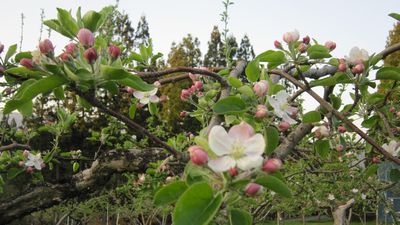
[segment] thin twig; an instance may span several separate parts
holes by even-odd
[[[21,144],[14,142],[13,143],[8,145],[2,146],[0,148],[0,152],[10,150],[20,149],[24,149],[25,151],[25,149],[29,150],[32,148],[29,145]]]

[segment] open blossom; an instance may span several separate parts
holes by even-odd
[[[381,147],[383,148],[389,153],[394,156],[397,157],[399,155],[400,149],[400,142],[396,142],[395,140],[392,140],[388,143],[390,144],[385,144]]]
[[[335,200],[335,196],[332,194],[328,194],[328,200],[332,201]]]
[[[360,62],[368,60],[369,56],[368,52],[364,49],[361,49],[357,47],[353,47],[350,51],[349,56],[345,56],[346,60],[352,64],[359,64]]]
[[[25,166],[29,167],[33,167],[38,170],[41,170],[44,162],[42,158],[40,153],[36,155],[29,153],[27,158],[29,159],[25,162]]]
[[[296,108],[289,105],[287,100],[289,97],[285,90],[281,90],[276,94],[275,98],[268,96],[268,100],[270,104],[274,109],[274,114],[290,124],[294,124],[297,122],[289,116],[293,115],[297,113],[297,109]]]
[[[245,122],[242,122],[238,125],[232,126],[228,133],[223,127],[218,125],[213,127],[210,132],[208,140],[211,150],[219,157],[209,160],[208,165],[210,168],[216,172],[223,172],[228,170],[237,166],[240,170],[247,170],[261,166],[263,161],[262,155],[265,148],[265,141],[263,135],[258,133],[254,134],[253,128]]]
[[[141,104],[148,104],[150,102],[156,103],[159,102],[159,98],[156,94],[158,90],[158,88],[154,88],[153,90],[146,92],[139,91],[135,91],[133,94],[135,97],[139,99]]]
[[[290,44],[289,43],[297,41],[299,38],[299,32],[297,30],[293,30],[295,31],[287,32],[283,35],[283,39],[286,43]]]

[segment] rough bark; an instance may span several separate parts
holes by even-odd
[[[333,212],[332,211],[334,221],[334,225],[346,225],[346,214],[347,210],[351,208],[354,205],[355,201],[354,199],[350,199],[346,204],[338,206]]]
[[[30,189],[21,195],[15,196],[10,196],[0,202],[0,218],[1,224],[8,224],[14,220],[30,214],[31,213],[51,207],[61,203],[65,200],[77,197],[83,199],[90,194],[102,189],[112,175],[116,173],[131,172],[143,173],[147,167],[147,164],[152,161],[164,159],[167,155],[161,148],[154,148],[141,150],[135,149],[124,151],[110,151],[100,157],[92,163],[91,167],[84,170],[78,173],[72,177],[71,182],[62,184],[44,184]]]

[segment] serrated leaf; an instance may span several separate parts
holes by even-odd
[[[247,77],[250,82],[255,82],[259,79],[260,75],[260,71],[259,62],[258,60],[254,60],[249,62],[245,70],[245,73]]]
[[[266,175],[262,174],[262,175],[257,178],[256,177],[255,183],[259,184],[273,191],[282,196],[287,198],[291,198],[292,196],[292,194],[285,182],[274,176],[270,175]]]
[[[158,206],[160,206],[170,204],[176,202],[181,195],[185,192],[188,187],[185,181],[176,181],[165,186],[158,190],[154,196],[154,204]]]
[[[328,58],[332,56],[329,53],[329,49],[327,47],[320,45],[317,44],[317,45],[310,46],[307,50],[307,53],[310,59],[319,59]]]
[[[228,77],[227,79],[229,83],[232,87],[238,88],[242,86],[243,84],[240,80],[234,77]]]
[[[379,69],[376,74],[376,79],[381,80],[392,80],[399,81],[400,79],[400,68],[396,67],[384,67],[380,69]]]
[[[321,114],[317,111],[310,111],[303,115],[303,117],[302,122],[305,123],[313,123],[321,121],[322,117],[321,119]]]
[[[246,106],[244,101],[240,98],[236,96],[230,96],[220,100],[216,103],[214,104],[212,108],[214,112],[214,113],[218,114],[237,113],[243,112],[246,110]]]
[[[84,27],[92,31],[93,32],[95,32],[97,28],[97,25],[102,15],[101,14],[96,12],[96,11],[91,10],[91,11],[86,12],[82,19],[82,21],[84,25]]]

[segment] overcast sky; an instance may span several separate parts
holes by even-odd
[[[400,12],[400,0],[337,0],[333,1],[311,0],[235,0],[229,11],[229,30],[239,41],[244,34],[248,34],[257,54],[272,48],[274,39],[281,40],[284,32],[297,29],[302,36],[308,35],[322,43],[331,40],[337,42],[337,49],[333,52],[333,56],[342,57],[354,46],[358,46],[367,50],[371,53],[380,51],[384,48],[388,32],[396,21],[386,15],[392,12]],[[154,44],[155,50],[167,55],[173,41],[179,41],[190,32],[201,41],[202,56],[206,53],[207,45],[213,25],[217,25],[221,28],[220,14],[223,10],[223,6],[220,0],[120,0],[119,9],[128,13],[135,27],[141,15],[145,15],[149,23],[150,33]],[[83,13],[89,10],[98,10],[107,5],[115,4],[115,0],[1,0],[1,18],[0,41],[7,46],[20,42],[21,12],[25,17],[23,50],[31,50],[37,46],[40,32],[40,17],[41,9],[45,10],[46,19],[56,18],[56,7],[71,9],[75,15],[77,7],[81,5]],[[60,52],[68,41],[54,32],[51,37],[56,46],[56,52]]]

